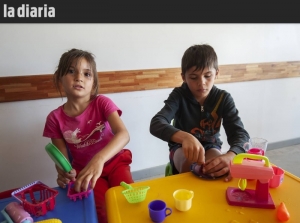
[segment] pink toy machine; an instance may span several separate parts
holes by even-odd
[[[230,173],[233,178],[240,178],[238,185],[239,188],[229,187],[227,188],[226,195],[227,202],[231,205],[238,206],[251,207],[260,208],[275,209],[275,205],[269,192],[269,180],[273,178],[274,172],[272,167],[270,164],[269,159],[265,156],[243,153],[236,155],[230,164]],[[255,190],[250,189],[246,189],[247,183],[247,179],[257,179]]]

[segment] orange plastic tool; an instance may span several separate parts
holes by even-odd
[[[279,221],[284,222],[289,220],[290,219],[290,215],[286,207],[284,202],[281,202],[277,210],[277,217]]]

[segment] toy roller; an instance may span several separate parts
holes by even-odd
[[[4,210],[1,211],[6,220],[7,223],[33,223],[33,220],[28,212],[26,212],[20,204],[16,202],[11,202],[6,206]]]
[[[21,204],[20,204],[16,202],[12,202],[8,204],[1,212],[5,219],[6,220],[0,223],[34,223],[34,222],[32,218],[28,212],[24,210],[24,209]],[[62,221],[58,219],[52,218],[53,219],[49,219],[36,222],[35,223],[62,223]]]

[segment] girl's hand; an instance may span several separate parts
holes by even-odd
[[[61,188],[65,188],[67,184],[71,181],[75,181],[76,174],[76,170],[74,169],[73,169],[68,173],[59,168],[56,164],[55,166],[58,173],[57,182],[57,183]]]
[[[224,180],[226,182],[231,180],[232,178],[230,174],[230,168],[229,170],[230,162],[233,158],[235,155],[236,154],[232,152],[228,152],[228,153],[215,157],[206,161],[204,167],[203,166],[203,171],[205,174],[209,174],[213,177],[219,177],[223,175],[228,174]]]
[[[110,159],[123,149],[125,145],[129,142],[129,134],[117,111],[115,111],[109,115],[107,119],[114,135],[114,136],[106,146],[96,154],[93,157],[84,169],[82,169],[78,175],[74,185],[74,189],[78,192],[87,190],[90,182],[90,188],[94,188],[97,181],[100,176],[101,176],[105,162]]]
[[[96,183],[98,179],[101,175],[103,170],[104,162],[100,159],[96,157],[94,157],[88,164],[85,168],[81,170],[76,179],[74,186],[74,190],[78,192],[85,191],[88,189],[89,183],[91,188],[94,188]]]
[[[76,171],[77,170],[73,169],[68,173],[61,169],[56,165],[55,165],[58,175],[57,179],[57,183],[60,187],[65,188],[67,184],[71,181],[74,181],[76,176]],[[68,153],[64,139],[56,139],[52,138],[51,140],[52,142],[59,150],[65,157],[68,161],[69,160]]]

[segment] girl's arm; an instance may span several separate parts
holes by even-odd
[[[68,155],[67,149],[65,143],[63,139],[56,139],[52,138],[51,140],[53,145],[54,144],[67,159],[69,161],[70,161]]]
[[[79,174],[74,185],[74,189],[79,192],[82,191],[86,191],[90,182],[93,189],[95,185],[98,178],[101,176],[104,164],[115,155],[123,149],[130,139],[129,134],[126,128],[117,111],[115,111],[108,116],[108,121],[114,134],[114,136],[110,142],[100,151],[94,156],[88,164]]]
[[[60,187],[65,188],[66,186],[70,181],[70,180],[74,181],[75,179],[76,174],[76,170],[72,169],[69,173],[67,173],[61,169],[56,165],[55,166],[58,173],[57,182],[57,183]],[[66,158],[69,162],[68,152],[66,146],[66,145],[63,139],[57,139],[51,138],[52,144],[54,144]]]
[[[130,137],[128,132],[124,124],[117,111],[111,113],[108,118],[108,121],[112,130],[114,134],[114,136],[110,142],[100,151],[94,156],[96,159],[100,159],[104,162],[108,161],[110,159],[119,152],[127,145],[130,140]]]

